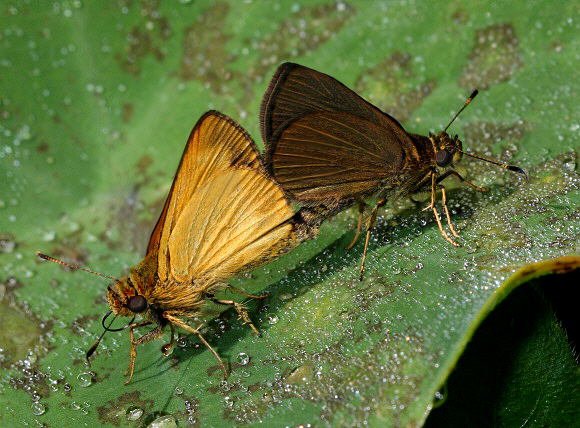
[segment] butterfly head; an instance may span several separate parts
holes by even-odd
[[[429,137],[430,140],[433,146],[434,154],[434,159],[437,167],[444,169],[452,166],[459,162],[462,158],[462,144],[457,135],[452,137],[444,131],[443,131]]]
[[[108,301],[112,311],[118,316],[133,317],[137,314],[144,313],[149,307],[147,300],[144,296],[139,294],[129,278],[125,277],[120,280],[115,281],[114,285],[108,287]]]

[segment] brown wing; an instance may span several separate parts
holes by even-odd
[[[271,164],[275,178],[290,196],[305,205],[316,205],[323,203],[331,207],[344,207],[365,198],[378,191],[383,187],[396,182],[405,165],[405,150],[413,145],[410,137],[399,127],[385,121],[380,125],[349,113],[339,112],[319,112],[310,114],[288,124],[273,138],[277,143],[271,146],[273,150],[266,153],[266,163]]]
[[[178,283],[196,283],[197,287],[203,284],[209,285],[226,280],[245,270],[258,266],[288,251],[298,244],[293,238],[293,226],[290,220],[295,213],[287,202],[281,189],[271,180],[255,170],[231,170],[213,176],[202,188],[198,189],[183,209],[170,236],[167,256],[169,261],[168,269],[169,279]]]
[[[386,120],[390,121],[392,126],[402,127],[397,121],[366,101],[350,89],[331,76],[294,63],[284,63],[277,70],[262,101],[260,116],[262,138],[267,145],[284,124],[297,119],[309,113],[324,111],[346,112],[363,118],[374,123],[381,124]]]
[[[200,118],[194,127],[190,135],[178,168],[169,194],[161,214],[150,238],[147,253],[153,250],[160,242],[162,233],[166,233],[165,240],[165,246],[180,213],[193,194],[204,182],[214,175],[234,167],[248,167],[263,171],[259,160],[257,148],[249,135],[235,122],[227,116],[216,111],[209,111]]]

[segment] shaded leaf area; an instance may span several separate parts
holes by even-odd
[[[579,84],[576,54],[579,50],[577,5],[564,1],[547,10],[541,2],[487,4],[358,2],[321,1],[306,5],[293,1],[262,2],[164,1],[102,2],[61,1],[38,4],[17,1],[2,5],[0,137],[0,314],[3,330],[0,336],[0,424],[144,426],[159,418],[182,425],[288,424],[417,426],[425,421],[445,380],[465,366],[487,363],[510,352],[511,367],[503,366],[502,389],[491,416],[521,426],[526,420],[552,423],[560,399],[516,401],[524,383],[531,372],[559,387],[563,397],[575,391],[569,365],[573,357],[558,324],[569,334],[575,308],[556,309],[548,288],[537,286],[548,305],[522,282],[558,270],[557,260],[572,267],[580,250],[580,200],[578,168]],[[230,376],[224,381],[218,362],[195,338],[182,334],[171,357],[160,354],[164,339],[139,348],[133,383],[123,386],[130,349],[127,332],[107,333],[88,367],[84,355],[102,331],[101,319],[107,310],[105,279],[36,260],[36,249],[111,276],[119,276],[138,263],[166,196],[187,136],[199,116],[211,107],[225,111],[257,137],[259,101],[277,64],[290,59],[334,76],[398,118],[409,132],[424,134],[443,129],[475,85],[485,89],[449,130],[460,135],[466,151],[525,168],[532,182],[487,163],[465,157],[456,171],[488,192],[477,192],[451,178],[445,182],[453,220],[460,232],[462,248],[453,248],[442,238],[431,212],[422,212],[429,195],[417,195],[418,206],[407,200],[391,201],[381,212],[371,240],[365,280],[356,280],[363,242],[346,252],[357,217],[356,209],[344,212],[324,224],[317,240],[306,243],[280,260],[231,282],[249,293],[268,293],[268,298],[248,302],[251,317],[264,335],[260,339],[231,312],[210,304],[203,333],[230,367]],[[515,297],[543,315],[525,324],[518,308],[510,310],[513,339],[500,346],[478,346],[489,356],[457,363],[481,323],[484,336],[496,332],[483,319],[518,286]],[[447,396],[450,403],[459,393],[449,378]],[[512,279],[512,273],[531,264],[531,270]],[[549,374],[541,367],[565,361]],[[245,299],[227,291],[224,298]],[[114,327],[121,327],[129,320],[116,320]],[[535,262],[554,259],[542,268]],[[502,404],[516,402],[507,412]]]
[[[443,388],[442,404],[429,415],[425,427],[468,426],[576,426],[580,418],[580,376],[578,372],[577,356],[572,355],[578,344],[578,322],[569,318],[575,310],[570,303],[580,283],[580,269],[565,275],[551,275],[527,283],[510,294],[483,322],[471,340]]]

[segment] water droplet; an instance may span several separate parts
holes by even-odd
[[[245,365],[249,363],[250,359],[250,358],[247,354],[242,352],[242,353],[239,354],[237,358],[237,362],[241,365]]]
[[[303,365],[295,369],[289,374],[285,380],[286,384],[305,383],[312,379],[314,372],[314,368],[309,365]]]
[[[52,230],[53,231],[43,231],[41,234],[41,239],[45,242],[53,242],[56,236],[56,231]]]
[[[290,293],[282,293],[277,297],[282,301],[291,299],[294,296]]]
[[[165,415],[167,416],[161,416],[152,421],[150,425],[148,426],[151,428],[172,428],[177,427],[177,423],[174,417],[170,415]]]
[[[164,356],[168,357],[174,352],[175,346],[170,346],[168,343],[167,345],[163,345],[161,348],[161,351]]]
[[[45,413],[46,411],[46,406],[41,403],[33,403],[31,407],[32,413],[37,416],[39,416]]]
[[[126,414],[126,419],[129,421],[135,421],[141,418],[144,413],[144,410],[136,406],[132,406],[127,409]]]
[[[9,253],[13,252],[16,246],[16,242],[13,236],[9,234],[0,234],[0,253]]]
[[[178,395],[179,395],[183,394],[183,388],[179,387],[176,387],[175,390],[175,394]]]
[[[267,316],[267,320],[270,325],[275,325],[279,320],[278,316],[274,314],[268,314]]]
[[[446,393],[448,392],[446,390],[447,388],[445,383],[444,386],[438,391],[435,394],[432,406],[434,408],[436,408],[440,406],[445,402],[447,397]]]
[[[82,373],[80,373],[77,377],[78,385],[82,387],[87,387],[91,385],[92,383],[92,377],[90,373],[86,372]]]

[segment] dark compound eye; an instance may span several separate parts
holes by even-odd
[[[141,295],[135,295],[137,296],[132,296],[129,300],[127,304],[127,308],[132,311],[132,312],[137,313],[144,311],[147,307],[147,300]]]
[[[448,166],[451,162],[453,157],[451,153],[448,149],[442,149],[435,154],[435,158],[436,162],[439,167],[444,167]]]

